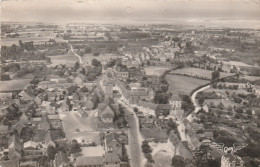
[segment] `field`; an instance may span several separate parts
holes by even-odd
[[[211,77],[212,71],[198,68],[181,68],[183,69],[178,69],[171,72],[171,74],[180,74],[192,76],[196,76],[204,78],[211,79],[212,75]],[[230,76],[234,74],[221,72],[220,74],[220,78]]]
[[[83,63],[91,63],[92,59],[96,59],[102,62],[105,62],[109,60],[114,58],[118,58],[120,56],[116,54],[101,54],[98,56],[94,56],[91,54],[85,54],[82,58]]]
[[[247,79],[245,80],[253,81],[260,80],[260,77],[258,76],[250,76],[246,75],[244,76],[240,76],[241,79]]]
[[[180,94],[189,95],[193,89],[194,89],[202,85],[209,83],[209,81],[199,79],[185,76],[169,74],[167,75],[166,76],[166,80],[168,81],[169,85],[168,91],[172,93],[176,93]]]
[[[11,91],[22,90],[25,86],[26,85],[30,83],[31,79],[16,79],[14,80],[4,81],[0,81],[0,92],[3,91]]]
[[[88,112],[88,117],[84,118],[79,117],[79,115],[75,112],[70,111],[72,112],[61,113],[59,114],[62,120],[62,123],[66,138],[70,140],[75,139],[80,142],[80,141],[84,140],[87,142],[85,143],[90,143],[94,141],[97,142],[99,142],[99,132],[96,132],[96,125],[94,116],[95,112],[96,111],[92,110]]]
[[[65,55],[51,56],[48,56],[51,58],[51,62],[52,64],[48,66],[55,66],[61,64],[65,64],[71,66],[73,66],[75,63],[76,62],[78,61],[79,63],[79,59],[76,56],[69,54]]]
[[[158,76],[162,75],[164,71],[168,70],[171,68],[163,67],[149,66],[148,67],[144,67],[144,68],[146,75],[154,75]]]

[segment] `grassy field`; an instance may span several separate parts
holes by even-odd
[[[252,81],[260,80],[260,77],[258,76],[250,76],[246,75],[242,77],[241,75],[240,78],[243,79],[243,78],[247,80]]]
[[[168,91],[174,93],[189,95],[190,94],[192,90],[202,85],[209,83],[209,81],[199,79],[190,77],[177,75],[169,74],[167,75],[166,76],[166,80],[168,81],[169,85]]]
[[[51,58],[51,62],[52,64],[48,66],[55,66],[61,64],[65,64],[71,66],[73,66],[75,63],[76,62],[78,61],[79,63],[79,59],[76,56],[69,54],[65,55],[61,55],[53,56],[48,56]]]
[[[149,67],[144,67],[144,68],[146,75],[154,75],[158,76],[162,75],[164,71],[171,69],[167,67],[162,67],[148,66]]]
[[[0,81],[0,91],[11,91],[22,90],[25,86],[26,85],[30,83],[31,79],[13,79],[15,80],[4,81]]]
[[[196,68],[181,68],[183,69],[178,69],[171,72],[171,74],[182,74],[192,76],[196,76],[205,78],[210,79],[211,79],[212,75],[211,76],[212,72],[212,71],[204,69]],[[230,73],[227,73],[221,72],[220,74],[220,78],[230,76],[234,74]]]

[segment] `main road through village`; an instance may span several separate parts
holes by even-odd
[[[143,167],[144,165],[144,157],[142,152],[141,151],[141,144],[142,140],[141,135],[139,129],[139,124],[137,116],[135,115],[133,111],[133,107],[130,106],[121,101],[122,100],[115,99],[115,103],[116,102],[120,104],[124,107],[125,107],[126,111],[125,113],[126,115],[129,127],[128,130],[129,148],[129,153],[128,151],[130,162],[131,167]],[[96,80],[97,84],[102,93],[104,94],[104,87],[102,84],[102,77],[101,77]]]
[[[129,127],[128,132],[129,145],[130,157],[130,161],[131,167],[141,167],[143,166],[142,162],[143,158],[143,155],[141,151],[141,143],[142,141],[139,130],[139,124],[137,119],[134,113],[133,114],[133,109],[119,100],[116,101],[126,108],[126,112],[125,113],[127,117]]]

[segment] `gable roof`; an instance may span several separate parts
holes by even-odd
[[[64,163],[68,163],[69,161],[69,160],[65,153],[61,151],[59,151],[55,156],[55,162],[56,166],[59,166],[63,164]]]
[[[113,152],[107,152],[107,154],[106,154],[104,159],[104,163],[120,163],[121,162],[118,156]]]
[[[76,166],[80,166],[95,165],[103,165],[104,157],[102,156],[93,156],[91,157],[79,157],[76,161]]]
[[[41,119],[40,125],[39,125],[41,129],[48,130],[49,130],[51,126],[48,120],[48,117],[45,115],[43,115]]]

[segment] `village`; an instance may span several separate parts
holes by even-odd
[[[244,53],[235,49],[235,42],[239,42],[247,49],[259,49],[258,42],[254,40],[253,31],[245,30],[208,29],[204,27],[201,31],[189,29],[175,31],[179,27],[143,26],[132,26],[106,25],[102,26],[69,24],[65,26],[48,25],[33,25],[29,26],[17,25],[2,25],[2,36],[7,45],[1,48],[2,61],[1,80],[0,106],[0,135],[1,139],[0,152],[0,166],[25,167],[29,166],[36,167],[46,166],[57,167],[67,166],[84,167],[88,166],[121,167],[140,167],[144,166],[151,167],[189,166],[246,167],[250,164],[260,165],[260,143],[260,86],[259,65],[246,64],[257,60],[240,58],[237,62],[233,55]],[[52,32],[52,37],[42,40],[41,35],[37,35],[38,41],[23,41],[19,32],[29,29],[36,30],[40,32]],[[220,40],[226,41],[234,47],[219,47]],[[11,39],[18,37],[22,40],[15,40],[16,44],[8,45]],[[216,43],[206,43],[211,40]]]

